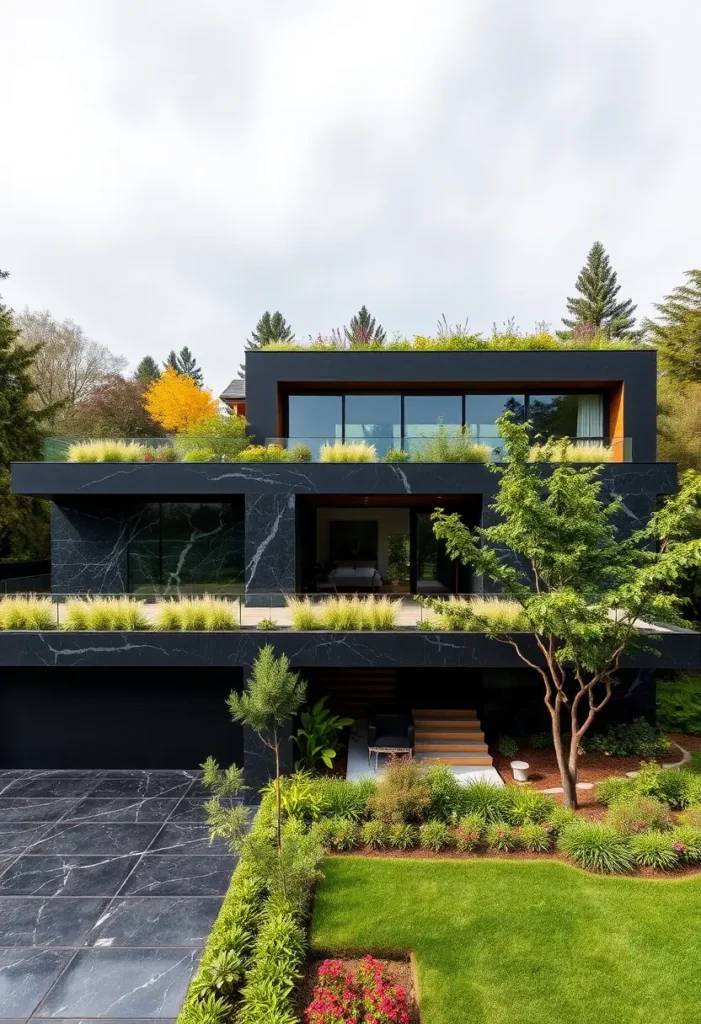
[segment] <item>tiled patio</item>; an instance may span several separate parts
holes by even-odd
[[[55,1021],[159,1020],[162,1024],[175,1019],[236,863],[222,840],[210,845],[202,808],[205,793],[197,772],[181,771],[0,771],[0,1022]]]

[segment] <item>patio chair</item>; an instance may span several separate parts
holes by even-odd
[[[388,710],[374,712],[371,716],[368,728],[368,764],[371,764],[371,754],[375,753],[376,758],[375,769],[377,769],[379,754],[384,753],[392,755],[406,755],[413,757],[415,730],[413,717],[410,711]]]

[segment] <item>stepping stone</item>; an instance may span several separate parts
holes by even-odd
[[[541,791],[545,794],[550,795],[555,795],[563,793],[563,787],[554,787],[552,788],[548,788]]]
[[[580,782],[575,785],[578,790],[590,790],[594,789],[594,783],[588,782]]]
[[[635,778],[639,775],[639,771],[628,771],[630,772],[626,772],[626,777],[631,778]]]

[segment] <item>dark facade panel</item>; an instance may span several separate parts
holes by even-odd
[[[238,669],[251,665],[262,646],[272,644],[278,654],[286,653],[294,667],[313,665],[319,668],[512,668],[523,668],[523,663],[510,646],[476,633],[426,632],[415,630],[399,630],[387,632],[328,632],[244,631],[230,633],[186,632],[84,632],[0,632],[0,666],[9,668],[47,666],[77,668],[98,668],[118,666],[122,668],[179,666],[185,669],[201,668]],[[693,631],[677,630],[658,635],[657,654],[642,649],[625,660],[623,667],[690,670],[698,668],[701,636]],[[522,633],[526,654],[535,661],[539,656],[534,639]]]
[[[498,479],[487,465],[475,463],[385,464],[322,464],[316,463],[286,464],[156,464],[14,463],[12,467],[12,490],[17,493],[52,499],[121,496],[165,501],[183,497],[215,500],[226,495],[292,493],[318,495],[346,494],[427,495],[492,494]],[[672,493],[676,490],[677,473],[675,464],[652,462],[646,463],[611,463],[604,466],[602,476],[619,493],[647,493],[652,495]]]
[[[242,687],[243,675],[241,669],[224,674],[215,670],[198,674],[195,698],[191,672],[178,667],[176,658],[170,666],[125,672],[116,664],[102,667],[98,681],[90,667],[81,668],[24,666],[3,671],[0,689],[0,768],[65,769],[196,769],[210,753],[224,764],[243,763],[243,729],[232,722],[225,700],[231,690]]]

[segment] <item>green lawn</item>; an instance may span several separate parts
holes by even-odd
[[[701,1019],[701,877],[668,882],[592,876],[554,861],[461,861],[335,857],[324,860],[324,876],[314,907],[312,944],[318,951],[413,949],[417,959],[423,1024],[651,1024],[686,1024]]]

